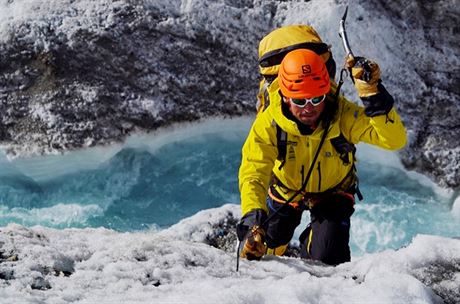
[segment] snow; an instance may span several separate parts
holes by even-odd
[[[454,216],[460,219],[460,196],[458,196],[455,200],[452,207],[452,211],[451,211]]]
[[[97,31],[110,26],[112,21],[112,11],[106,8],[116,9],[125,1],[89,1],[85,0],[77,1],[71,0],[49,1],[24,0],[20,1],[16,0],[1,0],[0,5],[1,9],[0,14],[0,39],[5,40],[16,30],[20,30],[21,26],[24,22],[33,21],[32,25],[37,27],[43,24],[48,24],[50,30],[56,30],[70,37],[80,29],[90,29]],[[38,43],[46,44],[46,33],[37,30],[31,32],[28,38],[34,40]],[[60,18],[65,15],[64,19]]]
[[[129,233],[119,233],[105,229],[74,229],[56,230],[37,226],[30,229],[13,223],[1,229],[2,259],[0,266],[0,295],[3,303],[181,303],[391,303],[442,303],[441,299],[422,280],[429,274],[428,270],[431,265],[450,265],[456,269],[449,280],[437,279],[440,286],[459,296],[460,277],[458,270],[460,259],[460,240],[419,234],[408,247],[397,250],[388,250],[354,259],[350,262],[334,267],[322,265],[316,262],[284,257],[266,257],[260,262],[241,260],[239,273],[235,270],[236,260],[235,255],[210,246],[204,242],[212,226],[230,214],[239,217],[239,205],[228,204],[216,209],[204,210],[166,230]]]

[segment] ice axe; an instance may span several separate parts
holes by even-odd
[[[348,10],[348,6],[347,4],[344,14],[341,19],[340,23],[339,32],[346,55],[345,64],[351,75],[351,69],[354,67],[362,67],[364,71],[363,75],[362,75],[361,79],[367,82],[371,79],[371,69],[369,65],[369,61],[363,57],[355,57],[351,49],[345,27],[345,23],[347,15]],[[351,78],[353,82],[353,77],[351,77]]]

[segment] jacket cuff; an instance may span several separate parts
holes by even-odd
[[[388,92],[380,81],[377,86],[379,93],[368,97],[360,97],[365,107],[365,111],[366,116],[371,117],[382,115],[387,115],[391,110],[394,104],[394,100],[392,96]]]

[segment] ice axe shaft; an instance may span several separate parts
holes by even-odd
[[[342,42],[346,55],[346,60],[345,67],[346,65],[351,73],[351,67],[361,67],[365,70],[361,78],[361,79],[367,82],[371,79],[371,71],[368,60],[362,57],[355,57],[351,49],[346,30],[345,23],[348,11],[348,6],[347,4],[344,14],[340,20],[339,35],[341,38]],[[352,79],[353,82],[353,76]]]
[[[346,56],[347,60],[350,56],[351,58],[349,59],[354,59],[354,55],[350,47],[345,27],[345,23],[347,15],[348,10],[348,6],[347,4],[345,11],[345,12],[340,22],[339,35],[341,37],[343,46],[346,53]]]

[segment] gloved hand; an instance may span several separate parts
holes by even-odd
[[[354,82],[355,87],[358,93],[359,97],[369,97],[375,95],[379,93],[378,86],[380,79],[380,69],[377,63],[374,62],[363,57],[347,57],[347,66],[351,67],[351,71]]]
[[[265,234],[264,229],[257,225],[252,227],[250,233],[249,231],[248,236],[244,241],[244,245],[240,253],[240,258],[246,258],[249,260],[258,260],[265,254],[266,250],[266,246],[264,242]]]

